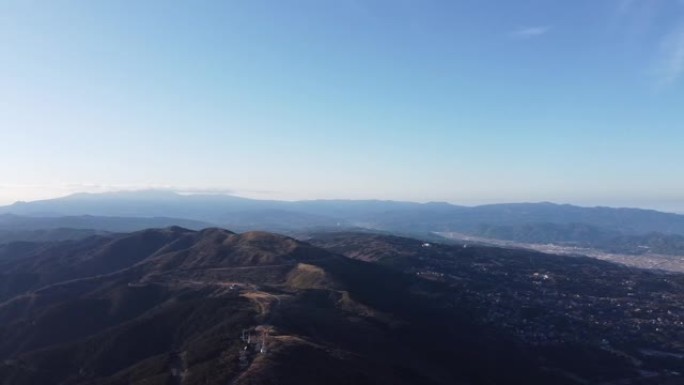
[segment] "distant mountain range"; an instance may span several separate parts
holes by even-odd
[[[0,230],[4,219],[5,227],[16,230],[26,226],[30,230],[49,228],[70,228],[109,231],[131,231],[147,227],[159,227],[174,225],[195,229],[216,225],[238,231],[261,230],[288,232],[307,230],[369,229],[415,235],[437,232],[457,232],[491,238],[534,243],[558,243],[638,254],[649,252],[679,255],[684,253],[684,215],[629,208],[585,207],[547,203],[500,204],[468,207],[436,202],[430,203],[366,200],[319,200],[295,202],[251,199],[225,195],[183,195],[166,191],[140,191],[93,194],[77,194],[61,198],[30,202],[20,202],[0,208],[0,213],[16,215],[25,218],[0,216]],[[37,226],[37,222],[43,223],[45,227]],[[41,217],[32,220],[25,217]]]
[[[0,231],[20,231],[51,230],[63,228],[82,229],[92,229],[111,232],[128,232],[152,228],[175,226],[181,226],[190,229],[200,229],[213,226],[209,223],[188,219],[161,217],[108,217],[87,215],[73,216],[44,217],[32,216],[22,216],[11,214],[0,214]]]
[[[308,243],[268,232],[234,233],[217,227],[196,231],[173,227],[125,234],[96,235],[77,241],[0,244],[0,384],[124,385],[133,384],[168,385],[230,384],[333,385],[547,384],[568,385],[599,384],[680,384],[684,349],[680,323],[684,308],[684,276],[639,270],[587,258],[546,255],[529,251],[474,246],[466,248],[378,234],[336,233],[311,234]]]
[[[78,216],[45,217],[21,216],[11,214],[0,214],[0,244],[12,242],[39,242],[80,239],[95,235],[102,235],[107,233],[136,231],[151,228],[174,226],[181,226],[191,229],[200,229],[213,226],[208,223],[186,219],[157,217],[153,218],[121,217],[102,217],[86,215]]]

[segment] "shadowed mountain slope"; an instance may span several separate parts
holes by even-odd
[[[486,317],[499,307],[487,296],[507,287],[515,293],[503,309],[518,308],[527,314],[530,333],[537,332],[533,306],[522,295],[540,289],[532,282],[531,273],[545,267],[560,282],[554,268],[596,273],[605,268],[604,276],[624,279],[621,268],[591,260],[555,257],[518,251],[484,248],[465,252],[453,246],[433,245],[426,247],[416,240],[368,234],[342,234],[313,237],[310,244],[282,236],[260,232],[237,234],[222,229],[188,230],[176,227],[128,234],[97,236],[84,240],[37,244],[10,244],[0,248],[2,279],[0,306],[0,384],[371,384],[550,384],[594,383],[639,377],[639,369],[657,370],[660,381],[667,375],[667,366],[659,361],[636,367],[633,362],[593,344],[535,344],[513,329],[525,316],[511,312],[507,323]],[[660,275],[637,275],[636,286],[657,285],[649,288],[663,295],[671,295],[683,286],[679,275],[664,283]],[[657,341],[647,347],[677,353],[678,346]],[[557,291],[574,294],[571,283],[561,283]],[[584,295],[596,295],[597,287],[589,287]],[[682,310],[674,304],[670,311]]]

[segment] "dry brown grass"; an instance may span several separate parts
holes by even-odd
[[[286,284],[290,287],[297,289],[319,289],[330,288],[334,286],[326,273],[322,268],[312,265],[303,263],[299,263],[295,268],[291,270],[287,277]]]
[[[249,291],[251,292],[242,293],[241,296],[250,300],[256,305],[260,315],[266,315],[270,313],[274,306],[278,301],[277,297],[271,294],[263,292],[257,291]]]

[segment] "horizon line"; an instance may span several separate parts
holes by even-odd
[[[684,215],[684,211],[657,209],[653,207],[600,204],[586,204],[548,200],[525,200],[509,201],[503,200],[490,203],[470,204],[459,203],[452,201],[426,200],[411,200],[370,198],[323,198],[301,199],[279,199],[257,198],[243,195],[235,191],[212,191],[212,189],[186,189],[164,188],[155,188],[125,189],[95,192],[89,191],[76,191],[51,197],[28,200],[18,200],[7,203],[0,203],[0,208],[12,206],[18,204],[27,204],[38,202],[57,200],[82,195],[96,196],[101,195],[127,193],[131,194],[140,193],[167,193],[179,196],[199,196],[230,197],[256,201],[289,202],[328,202],[339,201],[362,202],[366,201],[373,202],[384,202],[409,203],[425,205],[430,204],[445,204],[456,207],[464,207],[471,208],[500,205],[549,204],[559,206],[570,206],[584,208],[632,209],[665,213],[679,215]]]

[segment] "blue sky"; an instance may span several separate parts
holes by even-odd
[[[62,195],[72,192],[151,188],[169,188],[192,192],[228,192],[259,198],[376,198],[473,204],[497,202],[542,201],[649,207],[684,212],[684,1],[676,0],[489,1],[485,0],[344,0],[126,1],[0,0],[0,203]]]

